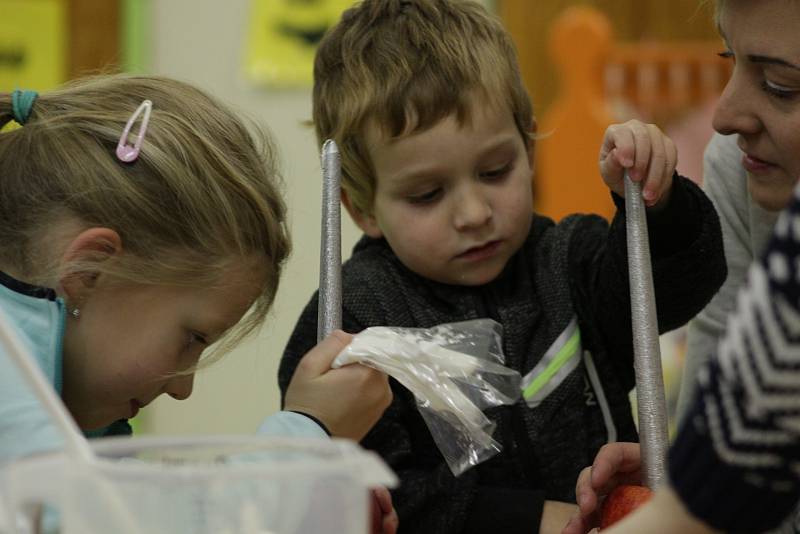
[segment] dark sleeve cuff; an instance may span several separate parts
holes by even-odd
[[[304,412],[299,411],[295,410],[287,410],[289,411],[304,416],[308,418],[321,427],[324,432],[330,437],[332,437],[332,434],[324,423],[315,417]]]
[[[685,249],[699,237],[702,230],[702,219],[704,211],[699,206],[697,195],[704,195],[701,189],[695,184],[686,178],[681,176],[676,172],[673,177],[673,183],[669,200],[666,206],[656,212],[647,208],[647,221],[651,255],[654,258],[668,257],[680,251]],[[612,192],[612,198],[619,212],[625,212],[625,199]]]
[[[790,475],[778,476],[773,472],[765,472],[759,468],[749,470],[725,462],[714,448],[711,437],[708,433],[708,421],[699,413],[703,405],[697,397],[692,411],[688,414],[669,453],[669,476],[671,484],[692,515],[714,528],[725,532],[740,533],[762,532],[779,526],[796,506],[798,497],[797,479]],[[735,450],[729,454],[737,454]]]
[[[484,534],[488,532],[500,532],[504,533],[525,532],[535,533],[539,531],[544,502],[544,493],[529,490],[480,486],[470,507],[469,514],[465,522],[464,534]]]

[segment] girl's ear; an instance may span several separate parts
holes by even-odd
[[[123,251],[121,238],[115,230],[103,227],[93,227],[83,231],[72,239],[67,246],[62,257],[62,265],[68,265],[78,263],[87,267],[76,272],[69,269],[61,275],[59,282],[61,288],[69,301],[74,302],[81,302],[95,285],[99,274],[99,270],[92,269],[92,265],[98,265]]]
[[[382,232],[380,229],[374,216],[365,214],[353,206],[346,191],[342,188],[341,193],[342,204],[343,203],[346,209],[357,226],[368,236],[374,238],[379,238],[383,236]]]

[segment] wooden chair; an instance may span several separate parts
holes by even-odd
[[[605,15],[590,7],[573,7],[564,11],[551,27],[549,47],[561,81],[560,92],[539,123],[534,181],[534,202],[536,210],[557,220],[567,214],[579,212],[597,213],[609,217],[613,214],[613,204],[598,171],[598,153],[606,127],[613,122],[621,122],[634,117],[657,124],[665,130],[698,110],[708,110],[721,92],[730,74],[731,64],[717,55],[721,48],[720,41],[618,43],[614,39],[611,24]],[[702,139],[693,143],[704,145],[711,133],[710,124],[705,124],[700,132]]]

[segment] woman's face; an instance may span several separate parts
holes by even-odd
[[[739,146],[744,153],[742,164],[747,172],[749,189],[754,200],[767,210],[782,210],[790,201],[795,184],[800,176],[800,3],[795,0],[727,0],[721,9],[719,27],[729,55],[735,63],[733,74],[722,95],[713,119],[713,127],[722,134],[737,134]]]

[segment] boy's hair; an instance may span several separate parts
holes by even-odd
[[[222,273],[235,262],[245,258],[262,257],[266,275],[262,291],[246,320],[227,339],[233,343],[262,323],[275,297],[282,267],[290,247],[273,146],[263,133],[254,136],[223,104],[188,84],[166,78],[149,76],[105,75],[76,80],[37,98],[25,126],[0,133],[0,263],[16,268],[34,283],[53,282],[58,261],[47,248],[47,238],[65,224],[77,223],[79,228],[108,227],[120,234],[124,251],[103,261],[67,265],[66,272],[100,271],[123,283],[195,286],[223,284]],[[152,100],[152,112],[140,155],[133,163],[121,163],[114,152],[127,121],[144,99]],[[11,95],[0,93],[0,128],[13,119]]]
[[[375,124],[386,137],[394,138],[426,130],[454,113],[461,124],[470,122],[471,105],[476,95],[490,105],[497,105],[512,112],[516,125],[529,148],[534,124],[532,105],[520,75],[515,49],[510,37],[499,21],[474,2],[454,0],[365,0],[344,13],[339,23],[326,34],[317,51],[314,68],[313,121],[320,146],[326,139],[333,139],[339,144],[342,157],[342,183],[354,210],[371,215],[375,189],[375,177],[365,141],[365,129]]]

